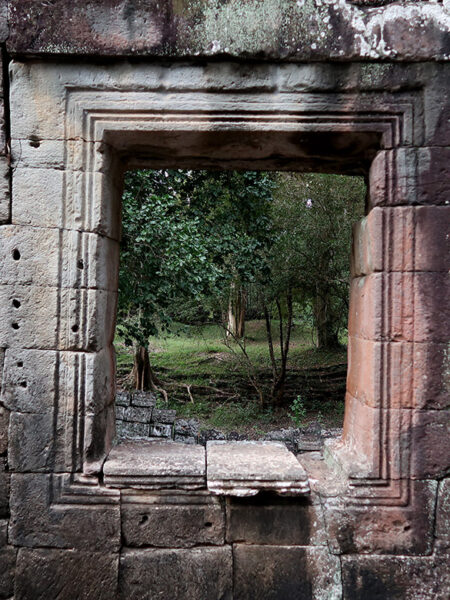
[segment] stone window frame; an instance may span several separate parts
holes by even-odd
[[[369,215],[378,207],[398,204],[399,195],[415,193],[417,188],[404,182],[417,179],[417,147],[424,128],[422,120],[422,94],[420,90],[400,91],[396,93],[375,90],[299,91],[287,79],[286,87],[274,98],[271,92],[200,89],[196,91],[171,84],[169,102],[166,87],[159,81],[139,88],[116,81],[82,86],[65,83],[62,101],[64,120],[61,173],[64,190],[60,213],[50,225],[60,228],[58,267],[56,342],[59,384],[53,404],[58,407],[53,420],[53,472],[66,474],[55,480],[57,498],[91,495],[92,501],[106,501],[114,492],[103,488],[100,492],[89,487],[90,477],[94,481],[111,446],[114,425],[113,384],[104,373],[114,374],[111,319],[116,307],[121,169],[120,155],[126,150],[126,132],[160,135],[177,129],[187,134],[228,128],[237,131],[340,132],[344,135],[373,132],[380,136],[380,149],[372,163],[369,181]],[[408,358],[394,354],[388,340],[378,344],[379,356],[367,357],[367,364],[378,379],[373,383],[378,395],[376,408],[360,406],[360,414],[346,399],[345,440],[327,448],[328,458],[348,477],[348,498],[358,504],[407,505],[409,501],[410,462],[408,437],[411,429],[411,411],[403,409],[402,400],[412,395],[412,373],[407,369],[399,381],[392,381],[393,364]],[[382,284],[374,293],[373,304],[382,308],[377,322],[382,340],[402,338],[406,320],[400,318],[406,307],[397,305],[399,293],[394,294],[393,288],[400,285],[400,298],[411,296],[413,283],[390,272],[394,262],[408,254],[408,236],[402,234],[392,214],[381,212],[370,235],[381,241],[380,250]],[[361,421],[368,418],[364,411],[369,412],[370,427],[358,432]],[[361,256],[366,251],[369,240],[362,237]],[[414,321],[414,306],[408,322]]]

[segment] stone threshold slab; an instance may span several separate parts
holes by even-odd
[[[236,496],[252,496],[261,491],[272,491],[282,495],[309,495],[310,489],[307,474],[295,456],[281,442],[259,441],[209,441],[207,445],[207,486],[209,491],[214,494]]]
[[[128,488],[153,490],[172,489],[194,490],[204,488],[206,471],[205,460],[205,450],[203,446],[188,445],[167,440],[159,441],[132,440],[121,443],[112,449],[104,465],[103,471],[105,485],[117,488]]]

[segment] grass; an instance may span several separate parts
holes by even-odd
[[[181,386],[169,395],[169,407],[176,409],[179,417],[199,419],[203,427],[258,434],[271,429],[305,425],[314,420],[318,420],[325,426],[341,426],[343,415],[343,397],[330,396],[320,399],[308,398],[301,381],[296,385],[296,375],[318,367],[328,367],[346,362],[346,350],[320,351],[314,346],[310,329],[297,322],[293,328],[288,364],[290,387],[286,406],[273,410],[261,407],[254,391],[248,381],[247,371],[237,344],[230,348],[224,344],[222,329],[215,325],[191,326],[174,324],[170,332],[163,336],[150,338],[149,345],[152,366],[162,381],[169,380],[192,386],[194,402],[190,401],[186,389]],[[264,323],[260,321],[248,321],[246,325],[246,351],[259,375],[269,381],[271,370]],[[122,377],[132,369],[132,353],[117,338],[116,343],[118,375]],[[223,398],[211,391],[199,392],[201,387],[224,389],[233,397]],[[274,334],[276,340],[278,324],[273,322]]]

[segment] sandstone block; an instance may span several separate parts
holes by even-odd
[[[9,34],[8,11],[8,5],[6,0],[1,0],[0,3],[0,39],[3,43],[7,38]]]
[[[140,407],[135,407],[131,406],[129,407],[123,407],[123,410],[119,413],[122,420],[130,422],[145,423],[149,424],[151,420],[152,416],[152,408]]]
[[[0,519],[8,518],[9,514],[9,504],[10,482],[10,473],[0,470]],[[2,545],[0,542],[0,546]]]
[[[11,546],[0,547],[0,600],[7,600],[14,596],[14,592],[15,570],[17,549]]]
[[[450,478],[446,478],[439,483],[438,499],[436,511],[436,534],[435,532],[437,550],[445,552],[450,549]]]
[[[11,219],[10,192],[10,170],[6,157],[0,155],[0,224],[7,223]],[[2,129],[2,120],[0,117],[0,145],[2,137],[1,135]],[[1,106],[1,99],[0,101],[0,108]]]
[[[15,413],[13,412],[10,419],[8,463],[11,471],[22,472],[35,472],[40,471],[47,472],[51,471],[54,459],[54,429],[52,416],[51,412],[43,415]]]
[[[7,545],[7,537],[8,523],[8,519],[1,519],[0,522],[0,548]]]
[[[34,227],[51,227],[92,232],[101,234],[116,240],[120,238],[120,192],[113,178],[98,172],[87,172],[65,171],[57,169],[21,168],[13,172],[12,223],[16,225],[30,225]],[[87,207],[86,202],[93,202],[92,206]]]
[[[118,555],[106,552],[91,552],[75,550],[33,549],[22,548],[18,551],[15,596],[16,600],[47,600],[51,598],[58,598],[62,600],[71,600],[75,597],[87,600],[94,597],[100,600],[111,600],[117,597]]]
[[[0,456],[6,454],[8,445],[8,439],[9,417],[9,411],[5,407],[0,404]]]
[[[421,409],[446,409],[450,408],[450,373],[448,365],[449,358],[448,353],[448,346],[444,343],[416,343],[414,346],[414,379],[413,383],[414,407]]]
[[[353,397],[366,404],[373,407],[380,407],[382,379],[381,378],[381,370],[383,351],[383,343],[362,339],[349,334],[348,343],[347,390]]]
[[[450,338],[450,276],[448,272],[446,273],[419,273],[415,275],[414,284],[414,302],[415,306],[414,319],[414,337],[415,341],[426,342],[439,342],[446,343]]]
[[[379,152],[372,163],[370,170],[370,198],[371,206],[392,205],[408,205],[419,204],[442,205],[446,204],[450,190],[448,172],[450,161],[450,147],[438,147],[410,148],[401,148],[394,150],[388,150]]]
[[[227,542],[240,542],[248,544],[267,545],[284,545],[313,546],[326,544],[326,539],[324,535],[325,525],[322,512],[320,507],[303,498],[285,498],[269,495],[260,494],[250,498],[230,498],[227,502],[227,529],[226,536]]]
[[[176,416],[176,410],[153,409],[152,416],[152,421],[156,423],[173,424],[175,420]]]
[[[105,485],[122,488],[126,487],[152,489],[198,489],[205,486],[205,449],[201,446],[190,446],[169,441],[129,441],[116,446],[111,452],[103,468]]]
[[[234,597],[242,600],[259,598],[263,600],[297,600],[301,598],[327,598],[327,600],[337,600],[341,598],[340,564],[337,558],[329,553],[327,549],[289,546],[256,546],[236,544],[233,549],[234,567]]]
[[[350,288],[350,304],[348,330],[350,335],[366,339],[378,340],[382,337],[383,327],[383,306],[382,299],[385,282],[385,277],[381,274],[373,274],[368,276],[356,278],[352,280]]]
[[[0,302],[4,308],[5,319],[0,322],[0,337],[1,343],[11,347],[23,347],[45,349],[55,349],[98,350],[111,344],[113,339],[117,293],[100,290],[76,290],[17,285],[5,285],[0,288]],[[61,310],[57,309],[61,304]]]
[[[82,402],[84,411],[96,414],[114,401],[114,368],[115,362],[113,348],[106,348],[97,353],[69,352],[59,352],[48,350],[28,350],[11,348],[6,351],[3,384],[0,400],[5,407],[17,412],[42,414],[53,412],[55,397],[59,398],[60,405],[64,405],[64,413],[75,415],[79,409],[77,403]],[[76,394],[80,382],[82,393]]]
[[[448,206],[425,206],[416,208],[415,213],[416,224],[414,240],[415,244],[415,270],[420,271],[441,271],[445,272],[448,268],[448,264],[450,256],[450,239],[448,235],[450,228],[450,210]]]
[[[390,11],[385,7],[368,7],[363,13],[358,6],[326,8],[322,11],[316,6],[309,8],[303,5],[265,2],[254,5],[233,5],[232,13],[219,3],[200,9],[195,5],[183,5],[175,11],[171,6],[161,6],[155,2],[134,2],[131,7],[122,0],[118,0],[107,6],[98,6],[95,2],[84,3],[78,0],[69,5],[65,2],[39,10],[32,0],[12,0],[9,11],[10,21],[7,48],[11,54],[49,54],[165,57],[172,59],[198,56],[203,59],[226,55],[233,59],[245,57],[252,60],[286,60],[304,62],[331,59],[342,61],[378,58],[412,62],[431,58],[444,61],[447,57],[445,21],[446,15],[445,8],[430,6],[401,6],[399,10]],[[74,18],[67,19],[68,11]]]
[[[57,494],[54,486],[61,476],[51,476],[43,474],[11,474],[11,495],[10,502],[11,518],[9,531],[10,543],[17,546],[66,548],[83,549],[92,552],[96,551],[117,552],[120,546],[120,517],[119,506],[113,503],[101,503],[89,502],[88,495],[85,502],[72,503],[70,496],[66,501]]]
[[[324,508],[329,547],[332,552],[338,554],[417,555],[431,554],[433,547],[434,511],[437,489],[437,481],[416,481],[402,480],[400,482],[402,490],[409,489],[407,504],[398,505],[395,498],[386,497],[384,505],[373,506],[363,505],[348,505],[344,501],[333,499],[324,499]]]
[[[150,408],[155,406],[156,400],[154,393],[148,392],[138,391],[134,391],[131,395],[130,399],[133,406],[144,407]]]
[[[37,285],[58,287],[102,289],[116,291],[117,285],[119,246],[117,242],[101,235],[48,228],[9,225],[0,228],[0,280],[5,284]]]
[[[412,462],[412,476],[418,479],[433,478],[440,478],[450,473],[450,422],[448,411],[433,411],[414,411],[412,427],[412,435],[413,453],[411,458]]]
[[[207,487],[213,493],[222,495],[241,496],[254,496],[261,490],[268,491],[274,491],[281,494],[294,495],[309,494],[309,485],[307,475],[300,463],[284,444],[279,442],[240,442],[208,441],[207,446]]]
[[[448,567],[450,563],[450,556],[438,557],[405,557],[356,556],[352,557],[343,557],[343,568],[342,572],[344,599],[361,600],[366,599],[413,600],[444,600],[450,596],[450,573]]]
[[[354,457],[354,466],[355,470],[362,471],[365,476],[373,476],[379,465],[380,444],[379,435],[380,409],[368,405],[356,399],[349,393],[347,393],[345,403],[344,427],[342,439],[347,448]]]
[[[147,546],[173,548],[187,548],[199,545],[222,545],[224,541],[224,513],[220,503],[217,499],[203,493],[169,494],[134,496],[123,493],[122,498],[121,512],[122,524],[122,534],[125,546],[136,547]]]
[[[148,424],[129,422],[123,421],[119,419],[116,419],[116,431],[117,439],[121,441],[132,438],[149,437],[149,426]]]
[[[83,473],[90,475],[100,473],[106,457],[111,449],[116,432],[115,409],[114,405],[110,405],[100,412],[95,414],[87,413],[85,417],[84,432],[83,463]]]
[[[227,547],[216,548],[212,547],[201,548],[168,550],[164,549],[126,550],[121,554],[120,560],[119,583],[119,598],[126,600],[136,600],[148,597],[155,598],[182,598],[186,600],[232,600],[232,562],[231,549]]]
[[[379,271],[446,271],[450,249],[447,234],[450,224],[450,210],[443,206],[421,206],[417,207],[373,208],[368,216],[354,226],[351,266],[353,278]]]

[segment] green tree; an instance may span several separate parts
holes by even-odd
[[[255,278],[265,258],[265,241],[270,231],[269,207],[271,199],[272,178],[264,173],[187,171],[139,171],[127,174],[123,203],[121,258],[119,278],[118,331],[126,343],[135,347],[134,382],[138,389],[157,388],[159,383],[151,368],[147,349],[149,336],[154,335],[169,324],[175,304],[192,299],[199,304],[212,297],[219,302],[229,295],[231,283],[237,281],[244,285]]]
[[[333,348],[339,346],[339,332],[346,327],[348,311],[350,253],[352,224],[364,215],[365,186],[362,178],[323,174],[289,174],[279,174],[273,209],[273,223],[276,239],[271,255],[272,288],[277,295],[282,290],[292,290],[297,301],[311,303],[317,334],[317,344],[319,348]]]

